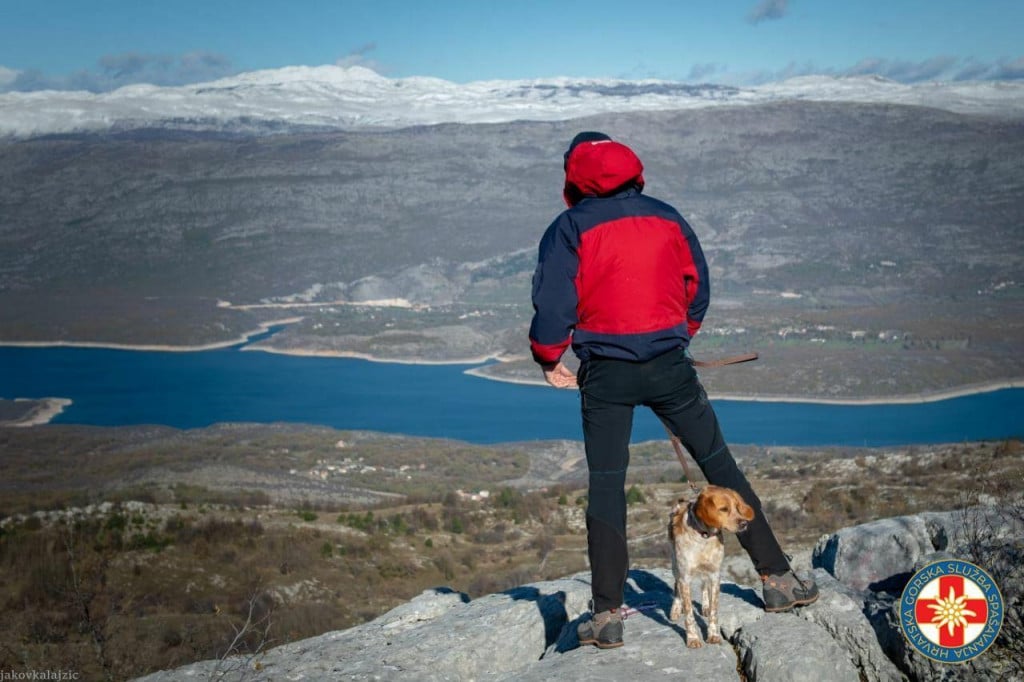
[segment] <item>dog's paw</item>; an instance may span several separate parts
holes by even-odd
[[[720,644],[722,640],[721,636],[718,634],[711,634],[707,639],[707,643],[712,644]]]
[[[699,637],[687,637],[687,648],[693,649],[702,647],[702,643]]]
[[[669,615],[669,619],[674,622],[680,618],[682,610],[682,604],[680,600],[674,600],[671,607]]]

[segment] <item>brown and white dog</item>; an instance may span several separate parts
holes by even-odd
[[[679,499],[672,510],[667,530],[673,551],[674,597],[669,617],[674,622],[684,613],[687,648],[702,647],[702,642],[694,614],[691,593],[691,580],[699,578],[702,583],[702,612],[707,622],[708,643],[721,643],[717,620],[720,589],[720,570],[724,554],[724,545],[722,531],[737,532],[743,531],[754,517],[754,510],[733,490],[708,484],[691,504]]]

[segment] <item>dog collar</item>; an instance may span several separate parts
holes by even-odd
[[[696,502],[694,500],[688,507],[687,520],[689,525],[698,532],[705,538],[709,538],[713,535],[717,535],[718,531],[710,528],[702,522],[700,520],[695,513],[695,506]]]

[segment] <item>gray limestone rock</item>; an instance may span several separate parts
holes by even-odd
[[[800,617],[821,627],[843,648],[868,682],[895,682],[905,680],[905,676],[888,658],[880,645],[877,635],[865,611],[865,595],[842,584],[822,569],[815,569],[812,574],[821,593],[817,602],[800,609],[796,612]]]
[[[976,507],[952,512],[932,512],[886,519],[840,530],[819,540],[812,554],[812,565],[826,570],[839,581],[855,589],[899,594],[922,558],[938,551],[961,557],[971,554],[973,549],[1012,538],[1019,538],[1024,532],[1019,519],[1004,516],[997,507]]]
[[[416,626],[444,615],[451,609],[464,605],[470,601],[469,596],[447,588],[436,588],[425,591],[405,604],[400,605],[377,618],[373,622],[379,625],[382,631],[388,630],[394,632]]]
[[[233,666],[232,675],[249,680],[397,679],[434,680],[471,680],[517,670],[538,660],[559,634],[567,620],[566,605],[569,590],[575,593],[571,607],[578,610],[583,590],[589,597],[589,586],[571,578],[522,586],[499,594],[488,595],[466,603],[462,594],[443,590],[430,591],[368,623],[343,631],[335,632],[273,648],[255,660],[225,662],[207,661],[141,678],[147,682],[166,682],[183,679],[218,679],[217,672]]]
[[[942,548],[937,546],[924,519],[918,516],[906,516],[876,521],[852,528],[845,528],[819,541],[812,555],[812,565],[827,571],[842,583],[858,590],[887,591],[900,590],[910,577],[915,563],[920,557]]]
[[[821,627],[809,621],[787,614],[767,614],[765,618],[745,626],[738,632],[734,640],[740,654],[743,669],[748,679],[757,682],[860,682],[860,675],[849,654]]]

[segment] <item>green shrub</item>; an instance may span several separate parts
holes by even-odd
[[[402,534],[411,531],[403,515],[395,513],[390,520],[390,530],[396,534]]]
[[[646,503],[646,498],[641,490],[634,484],[629,489],[626,494],[626,499],[627,505],[632,505],[638,503]]]
[[[108,517],[105,527],[107,530],[116,531],[120,531],[125,529],[127,525],[127,519],[124,515],[115,513]]]
[[[152,532],[148,532],[144,534],[140,533],[133,534],[125,547],[129,550],[150,550],[159,552],[171,543],[171,538],[157,535]]]
[[[373,513],[368,511],[364,514],[352,513],[339,515],[337,519],[337,523],[342,523],[356,529],[369,533],[373,533],[377,526]]]
[[[509,487],[503,487],[499,493],[496,500],[497,505],[504,508],[512,508],[521,499],[522,495],[517,491]]]

